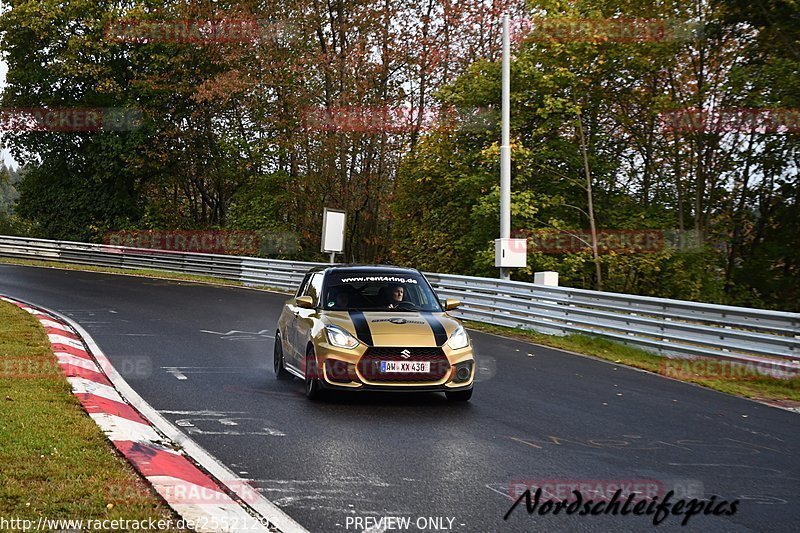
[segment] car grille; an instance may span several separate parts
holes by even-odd
[[[397,347],[369,347],[358,363],[358,368],[361,374],[369,381],[382,382],[404,382],[437,381],[442,379],[450,369],[450,363],[440,347],[415,347],[411,348]],[[380,373],[380,361],[430,361],[430,373]],[[404,349],[412,353],[409,357],[404,357],[401,353]]]

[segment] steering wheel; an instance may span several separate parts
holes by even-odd
[[[393,308],[395,309],[412,310],[417,310],[417,306],[413,303],[409,301],[402,301],[397,303],[395,303]]]

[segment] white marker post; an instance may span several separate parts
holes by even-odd
[[[495,266],[500,268],[500,278],[506,280],[510,277],[509,268],[526,266],[527,252],[526,239],[510,239],[511,223],[510,205],[511,195],[511,163],[510,140],[510,52],[509,19],[508,14],[503,14],[502,56],[502,133],[500,153],[501,160],[500,191],[500,238],[495,240]]]
[[[344,238],[346,222],[346,212],[341,210],[326,208],[323,213],[323,223],[322,228],[321,251],[324,253],[330,253],[330,264],[334,263],[336,253],[342,253],[344,248]]]

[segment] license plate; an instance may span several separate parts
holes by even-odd
[[[422,362],[418,361],[414,362],[410,361],[380,361],[380,371],[384,373],[430,373],[430,361]]]

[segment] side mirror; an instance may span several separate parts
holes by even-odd
[[[296,306],[301,308],[308,309],[314,309],[314,302],[312,296],[300,296],[295,299]]]
[[[445,311],[447,311],[452,310],[457,308],[461,305],[461,301],[457,299],[446,299],[444,305]]]

